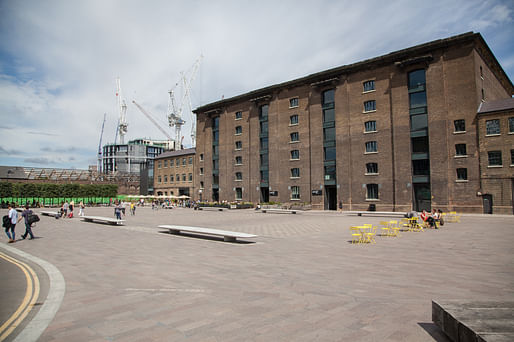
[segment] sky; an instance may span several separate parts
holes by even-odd
[[[97,163],[98,145],[114,142],[120,113],[116,95],[116,78],[120,78],[123,97],[128,105],[126,115],[128,130],[124,141],[141,138],[166,139],[165,135],[132,104],[133,99],[154,116],[163,129],[173,136],[173,131],[167,125],[168,91],[173,88],[177,94],[177,106],[181,103],[180,75],[191,71],[196,60],[203,57],[191,87],[192,108],[332,68],[357,62],[423,43],[472,31],[480,32],[511,80],[514,75],[514,0],[454,0],[410,1],[284,0],[234,1],[176,0],[0,0],[0,165],[32,167],[85,169]],[[184,103],[182,132],[185,147],[191,146],[191,124],[194,119]],[[100,133],[105,112],[106,118],[104,132]]]

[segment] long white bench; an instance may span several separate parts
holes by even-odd
[[[203,210],[218,211],[222,211],[226,208],[218,207],[198,207],[198,210]]]
[[[260,210],[264,213],[281,213],[296,214],[297,210],[278,209],[262,209]]]
[[[171,234],[180,234],[180,232],[196,233],[201,234],[217,236],[223,236],[225,242],[234,242],[238,238],[254,238],[258,236],[256,235],[245,233],[230,231],[209,228],[195,227],[189,226],[167,225],[160,225],[157,227],[161,228],[168,229]]]
[[[59,216],[60,216],[60,212],[56,211],[40,211],[41,215],[52,216],[52,217]]]
[[[397,217],[405,217],[406,212],[389,212],[369,211],[350,211],[346,212],[343,212],[348,215],[367,216],[390,217],[390,216]]]
[[[83,216],[81,217],[84,221],[89,222],[100,222],[107,223],[113,225],[123,225],[125,221],[126,220],[119,220],[115,218],[111,218],[96,216]]]

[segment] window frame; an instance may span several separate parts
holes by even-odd
[[[289,99],[289,108],[295,108],[299,107],[299,97],[294,97]]]
[[[373,183],[370,183],[366,184],[366,201],[376,201],[380,199],[379,194],[379,184]]]
[[[378,163],[374,162],[368,162],[370,163],[366,163],[366,170],[365,175],[377,175],[379,174],[378,169]],[[371,173],[370,171],[371,169]]]
[[[236,141],[235,142],[235,149],[236,151],[241,150],[242,150],[242,141],[240,140]]]
[[[491,119],[485,121],[486,129],[486,136],[497,136],[501,134],[501,126],[500,119]],[[497,123],[497,126],[494,132],[490,132],[490,127],[491,129],[494,127],[490,126],[488,128],[488,123],[494,123],[492,122]]]
[[[376,120],[369,120],[364,123],[365,126],[364,133],[376,133],[377,131],[377,124]],[[368,122],[372,127],[373,125],[374,130],[368,130]]]
[[[300,168],[298,167],[294,167],[296,168],[291,168],[290,171],[290,179],[296,179],[300,178]]]
[[[468,181],[468,177],[467,168],[457,168],[456,171],[456,181],[459,182],[466,182]]]
[[[300,186],[291,186],[291,196],[290,200],[300,200],[301,198],[300,190]]]
[[[243,165],[243,157],[241,156],[236,156],[235,159],[235,164],[236,166]]]
[[[290,143],[296,143],[300,141],[300,137],[299,132],[291,132],[290,135]],[[296,137],[294,140],[293,137]]]
[[[457,134],[466,133],[466,130],[465,119],[456,119],[458,120],[454,120],[454,131],[453,133]],[[463,130],[457,130],[458,128],[458,124],[460,125],[461,122],[463,126]]]
[[[241,125],[239,125],[235,127],[235,135],[237,136],[242,135],[243,129]]]
[[[375,84],[375,80],[368,80],[363,82],[363,93],[367,93],[371,92],[376,91]],[[371,87],[367,87],[367,85],[371,85]]]
[[[501,150],[495,150],[491,151],[488,151],[488,167],[491,168],[499,167],[503,167],[502,152]],[[492,159],[494,161],[496,161],[495,159],[499,160],[499,164],[495,164],[491,163]],[[493,153],[498,155],[493,155]]]
[[[375,140],[371,141],[369,141],[365,142],[365,154],[369,154],[378,153],[378,142]],[[368,149],[368,145],[371,149],[369,151]]]
[[[464,143],[457,143],[459,144],[455,144],[455,157],[466,157],[468,156],[467,151],[467,145]],[[458,153],[460,152],[465,152],[463,153]],[[461,150],[458,149],[460,148]],[[462,148],[463,146],[463,150]]]
[[[235,114],[235,120],[242,120],[243,118],[243,116],[242,111],[236,111]]]
[[[290,160],[299,160],[300,158],[300,150],[296,149],[295,150],[291,150],[290,153]],[[297,156],[295,159],[293,154],[297,154]]]
[[[376,111],[376,100],[368,100],[363,103],[363,113],[377,112]],[[368,105],[373,109],[367,109]]]
[[[242,181],[243,179],[243,173],[241,171],[237,171],[236,173],[235,171],[235,181]]]
[[[297,114],[292,114],[294,115],[290,115],[289,126],[294,126],[299,125],[299,115]]]

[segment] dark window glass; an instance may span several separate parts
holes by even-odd
[[[322,104],[325,105],[330,104],[335,102],[335,96],[334,98],[335,93],[334,89],[329,89],[331,90],[324,91],[322,94]]]
[[[242,188],[238,188],[240,187],[236,188],[236,192],[235,196],[236,200],[241,200],[242,198]]]
[[[242,141],[236,141],[235,144],[235,149],[238,150],[242,149]]]
[[[186,174],[182,174],[182,181],[185,182],[186,180]]]
[[[238,119],[242,119],[242,113],[243,112],[239,111],[235,113],[235,118]]]
[[[242,172],[236,172],[235,175],[235,179],[238,180],[242,180]]]
[[[219,147],[218,145],[214,145],[212,146],[213,156],[216,157],[217,157],[219,153]]]
[[[365,143],[365,149],[366,153],[375,152],[377,152],[377,142],[375,141],[370,141]]]
[[[331,122],[335,121],[335,110],[333,109],[326,109],[324,110],[323,111],[323,122]]]
[[[336,160],[336,147],[324,147],[324,161],[327,161]]]
[[[512,149],[510,150],[511,154],[511,165],[514,165],[514,149]]]
[[[203,161],[204,159],[204,155],[202,154],[204,153],[200,154],[200,161]]]
[[[428,128],[428,118],[427,114],[420,114],[418,115],[412,115],[410,116],[411,122],[411,131],[416,131]]]
[[[428,146],[428,137],[424,136],[426,137],[419,137],[413,138],[411,139],[412,143],[412,153],[426,153],[429,151]]]
[[[372,100],[364,102],[364,111],[366,112],[376,110],[376,102],[375,100]]]
[[[213,185],[215,185],[219,184],[219,175],[217,175],[213,174]]]
[[[295,115],[291,115],[290,118],[290,125],[294,125],[299,123],[299,117],[296,113]]]
[[[269,164],[268,154],[260,154],[260,166],[268,166]]]
[[[324,179],[325,181],[336,180],[336,166],[324,166]]]
[[[502,158],[501,151],[489,151],[488,154],[488,160],[489,166],[502,166]]]
[[[219,160],[215,159],[214,161],[213,159],[213,169],[215,170],[219,169]]]
[[[204,167],[200,168],[200,175],[203,175],[204,173],[204,168],[202,168]]]
[[[375,89],[375,82],[374,80],[370,80],[363,83],[363,90],[364,92],[371,91]]]
[[[260,149],[263,150],[267,150],[268,148],[268,138],[266,137],[262,137],[264,138],[260,138]]]
[[[188,163],[190,164],[188,165],[192,165],[193,161],[193,157],[189,157]]]
[[[177,182],[180,182],[180,175],[178,174],[176,174],[176,178],[175,178]]]
[[[260,120],[267,120],[268,116],[268,111],[269,107],[268,105],[264,105],[260,107],[259,116]]]
[[[413,169],[413,175],[420,176],[425,176],[430,174],[430,166],[428,158],[423,160],[414,160],[412,161]]]
[[[330,128],[325,128],[323,129],[324,135],[324,141],[326,142],[331,141],[335,141],[335,127],[328,127]]]
[[[457,180],[467,180],[467,168],[457,168],[456,170],[457,176]]]
[[[367,191],[367,199],[377,199],[379,198],[378,193],[378,184],[368,184],[366,185]]]
[[[192,173],[189,173],[188,176],[188,180],[191,182],[193,179]]]
[[[496,134],[500,134],[500,121],[499,119],[495,119],[493,120],[487,120],[486,123],[486,134],[489,135]]]
[[[170,175],[170,183],[174,182],[174,176],[172,175]]]
[[[299,99],[297,98],[293,98],[289,100],[290,104],[290,107],[298,107],[299,103]]]
[[[299,150],[292,150],[291,153],[291,159],[299,159]]]
[[[268,121],[261,121],[260,124],[260,133],[263,134],[267,134],[268,132]]]
[[[292,178],[296,178],[300,177],[300,169],[298,168],[292,168],[291,171],[291,176]]]
[[[214,119],[213,117],[213,130],[218,130],[219,128],[219,117],[215,117]]]
[[[236,126],[235,129],[235,134],[242,134],[242,126]]]
[[[204,186],[204,182],[202,181],[200,181],[200,188],[202,188],[203,190]]]
[[[509,124],[509,133],[514,133],[514,117],[510,117],[508,120]]]
[[[409,94],[410,106],[410,108],[414,108],[425,107],[427,106],[426,93],[425,91],[420,91],[422,92],[417,92]]]
[[[376,121],[369,121],[365,122],[365,132],[375,132],[376,130]]]
[[[174,166],[174,159],[171,159],[169,162],[169,166],[172,167]]]
[[[218,142],[219,140],[219,131],[213,131],[213,142]]]
[[[291,189],[291,198],[294,199],[300,199],[300,187],[298,186],[292,186]]]
[[[463,156],[467,155],[466,146],[466,144],[456,144],[455,147],[456,155],[459,156]]]
[[[409,73],[408,78],[408,83],[409,89],[417,88],[417,87],[425,85],[426,80],[425,79],[425,71],[424,69],[420,69]]]
[[[457,132],[462,132],[466,131],[465,126],[465,121],[464,119],[454,120],[454,131]]]
[[[290,134],[290,140],[291,142],[295,142],[299,141],[299,134],[298,132],[294,132]]]
[[[186,164],[186,158],[183,158],[182,161],[182,165],[185,166]]]
[[[260,173],[261,178],[261,182],[267,182],[269,179],[269,171],[267,170],[261,170]]]
[[[235,164],[237,165],[241,165],[242,163],[242,156],[236,156],[235,160]]]
[[[367,163],[366,166],[366,173],[371,174],[377,174],[378,172],[378,164],[376,163]]]

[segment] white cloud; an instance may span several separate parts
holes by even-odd
[[[480,30],[510,76],[514,73],[512,39],[514,31],[512,23],[513,2],[499,0],[425,1],[304,1],[171,1],[167,0],[139,1],[50,1],[1,2],[0,11],[0,110],[4,151],[18,150],[26,154],[21,160],[1,158],[0,163],[9,162],[25,165],[32,163],[63,167],[75,166],[83,168],[94,162],[98,147],[103,114],[108,113],[102,143],[113,142],[118,116],[115,93],[115,77],[121,77],[123,93],[129,105],[127,115],[129,130],[126,140],[143,137],[164,139],[161,132],[131,103],[134,99],[160,120],[165,121],[168,102],[168,90],[178,81],[180,72],[189,68],[201,53],[205,56],[195,83],[192,96],[194,107],[210,102],[341,65],[353,63],[414,45],[474,30]],[[188,145],[191,121],[188,116],[182,133]]]

